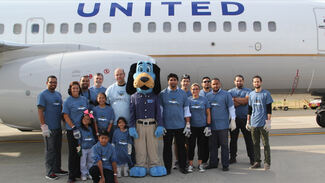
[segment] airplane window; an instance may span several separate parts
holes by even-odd
[[[110,33],[111,31],[111,24],[109,23],[104,23],[103,26],[103,32],[106,33]]]
[[[21,34],[22,30],[22,25],[20,24],[14,24],[13,30],[14,34]]]
[[[238,30],[241,32],[245,32],[247,28],[246,26],[246,22],[242,21],[241,20],[238,24]]]
[[[260,32],[261,30],[261,22],[257,21],[253,22],[253,27],[255,32]]]
[[[171,32],[171,23],[169,22],[164,22],[163,25],[163,31],[166,32]]]
[[[54,24],[53,23],[49,23],[48,25],[47,23],[47,33],[49,34],[53,34],[54,32]]]
[[[193,24],[193,28],[194,32],[200,32],[201,30],[201,22],[194,22]]]
[[[60,28],[60,32],[63,34],[67,34],[69,30],[69,27],[67,23],[62,23]]]
[[[38,34],[39,32],[39,27],[40,29],[39,24],[32,24],[31,31],[33,34]]]
[[[276,23],[274,21],[270,21],[269,23],[268,21],[268,28],[270,32],[275,32],[276,30]]]
[[[82,33],[83,27],[81,23],[76,23],[74,26],[74,32],[78,34]]]
[[[88,28],[89,33],[96,33],[97,29],[97,24],[95,23],[89,23]]]
[[[208,28],[209,32],[215,32],[217,28],[216,23],[217,22],[209,22],[208,24]]]
[[[141,32],[141,24],[139,22],[135,22],[133,25],[133,32],[137,33]]]
[[[178,31],[181,32],[185,32],[186,30],[186,23],[184,22],[179,22],[178,25]]]
[[[223,28],[225,32],[230,32],[232,28],[231,26],[231,22],[227,21],[223,23]]]
[[[4,32],[4,24],[0,24],[0,34],[3,34]]]
[[[148,25],[148,32],[156,32],[156,23],[154,22],[149,22]]]

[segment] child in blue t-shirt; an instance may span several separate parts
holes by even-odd
[[[118,123],[118,127],[114,132],[113,138],[112,140],[112,144],[114,144],[117,155],[117,176],[121,178],[121,174],[122,168],[124,168],[123,172],[124,176],[128,176],[129,164],[132,165],[131,152],[132,154],[132,140],[129,134],[129,132],[126,125],[126,120],[124,117],[120,117],[117,121]]]
[[[82,154],[80,160],[80,164],[81,178],[83,181],[87,180],[87,177],[90,178],[89,174],[89,170],[93,163],[91,156],[92,156],[92,152],[91,149],[96,142],[93,133],[92,129],[90,125],[92,124],[92,120],[94,119],[93,115],[87,110],[85,110],[81,122],[80,131],[81,137],[79,140],[79,144],[81,147],[81,152]]]
[[[94,116],[96,121],[97,128],[96,130],[97,132],[103,130],[104,130],[110,133],[113,133],[113,129],[112,128],[115,116],[112,107],[106,104],[106,95],[103,93],[99,93],[97,96],[97,101],[99,105],[97,105],[94,109],[93,107],[94,112]],[[110,134],[111,136],[114,134]]]
[[[89,172],[92,176],[93,182],[103,182],[116,183],[118,182],[116,174],[117,170],[117,168],[116,161],[117,161],[115,149],[109,142],[109,133],[106,131],[100,131],[99,134],[99,140],[92,148],[92,153],[93,165],[90,169]]]

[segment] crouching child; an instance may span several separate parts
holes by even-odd
[[[92,177],[94,183],[118,183],[117,176],[117,166],[116,162],[117,160],[116,156],[115,149],[109,142],[109,133],[106,131],[100,131],[99,136],[99,140],[92,148],[94,165],[90,168],[89,172]]]

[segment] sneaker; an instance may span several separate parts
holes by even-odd
[[[218,168],[218,165],[214,166],[213,165],[209,165],[205,168],[207,169],[211,169]]]
[[[205,169],[203,164],[199,165],[198,168],[199,172],[202,172],[200,173],[205,172]]]
[[[87,177],[88,180],[92,180],[92,176],[88,174]]]
[[[250,169],[254,169],[262,167],[261,166],[260,162],[256,162],[250,167],[248,168]]]
[[[81,176],[81,180],[84,181],[88,180],[87,179],[87,177],[85,176]]]
[[[187,169],[188,172],[191,173],[193,172],[193,166],[191,165],[189,165]]]
[[[237,162],[236,159],[237,158],[230,158],[229,160],[229,164],[233,164]]]
[[[229,167],[224,167],[223,166],[222,171],[229,171]]]
[[[51,180],[55,180],[59,178],[56,174],[52,173],[53,174],[47,175],[46,174],[45,178]]]
[[[178,161],[175,161],[174,165],[173,165],[172,169],[177,169],[178,165]]]
[[[54,173],[57,175],[68,175],[68,171],[65,171],[61,169],[62,170],[60,170]]]
[[[270,169],[270,165],[268,163],[264,163],[264,170],[266,171]]]
[[[75,179],[68,179],[67,183],[74,183],[75,181]]]

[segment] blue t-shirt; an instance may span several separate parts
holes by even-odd
[[[232,97],[239,98],[245,98],[250,95],[249,94],[251,91],[251,89],[245,88],[239,89],[235,87],[227,91],[231,94]],[[236,112],[236,116],[237,118],[246,119],[247,117],[248,109],[248,105],[240,105],[236,107],[235,106]]]
[[[97,166],[98,161],[101,160],[104,169],[113,170],[112,167],[112,163],[117,161],[115,149],[109,142],[106,146],[102,146],[99,141],[92,147],[92,159],[94,160],[94,164],[93,165]]]
[[[163,122],[166,129],[177,129],[184,128],[185,126],[184,111],[184,107],[189,106],[188,98],[187,97],[186,93],[182,90],[178,88],[174,91],[167,88],[160,92],[160,98],[161,102],[160,103],[163,108]]]
[[[117,156],[117,164],[120,165],[132,163],[131,155],[128,154],[128,144],[132,144],[133,143],[130,134],[129,136],[129,131],[127,130],[124,132],[122,132],[118,127],[114,132],[112,140],[112,143],[113,145],[114,143]]]
[[[206,94],[212,93],[212,90],[208,91],[210,92],[205,92],[202,88],[199,93],[199,97],[200,96],[206,97],[208,95]]]
[[[106,88],[102,86],[98,88],[95,86],[93,86],[88,89],[91,90],[95,92],[96,93],[96,97],[97,99],[97,95],[100,93],[105,93],[107,88]]]
[[[198,96],[200,97],[195,99],[192,97],[188,97],[189,101],[189,106],[191,114],[191,121],[190,119],[191,126],[196,127],[203,127],[207,125],[206,118],[206,109],[210,108],[210,105],[206,97]]]
[[[96,106],[93,104],[96,104],[97,94],[94,90],[87,89],[89,90],[82,92],[82,93],[81,95],[85,97],[88,101],[89,105],[90,104],[89,107],[90,110],[94,110],[92,109]],[[91,105],[90,103],[91,101],[92,103]],[[90,97],[89,95],[90,93]]]
[[[193,96],[192,95],[192,94],[190,90],[187,91],[187,93],[184,89],[183,91],[186,93],[187,97]]]
[[[109,124],[114,122],[115,117],[113,109],[110,106],[106,105],[105,108],[101,108],[100,106],[95,106],[97,107],[93,108],[94,116],[96,120],[97,124],[97,126],[99,129],[103,129],[107,130]]]
[[[234,106],[231,95],[227,91],[223,90],[220,89],[217,93],[212,92],[208,94],[207,93],[207,98],[211,107],[211,129],[214,130],[221,130],[228,129],[229,127],[229,107]]]
[[[53,92],[51,92],[47,89],[46,89],[38,95],[37,100],[37,106],[42,107],[44,108],[44,112],[43,112],[45,120],[45,122],[50,130],[61,129],[61,118],[62,102],[62,98],[60,93],[55,91]]]
[[[83,113],[87,108],[88,110],[88,101],[85,97],[81,96],[80,96],[77,98],[70,96],[65,100],[65,101],[63,105],[63,113],[68,114],[73,123],[76,127],[80,127],[81,121],[82,115],[83,117]],[[66,122],[66,129],[68,130],[72,130],[72,128]]]
[[[93,134],[92,128],[89,125],[88,129],[85,129],[81,127],[79,129],[81,134],[81,138],[79,140],[79,144],[80,144],[82,149],[91,149],[96,142]]]
[[[273,101],[273,100],[269,91],[262,89],[260,93],[259,91],[258,93],[254,91],[250,92],[249,97],[249,101],[248,105],[252,107],[251,124],[252,127],[261,127],[265,125],[265,121],[267,120],[267,111],[266,106],[267,104],[271,104]]]

